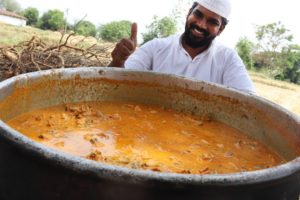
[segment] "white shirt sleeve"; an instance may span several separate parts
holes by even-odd
[[[140,47],[136,49],[136,50],[126,61],[124,65],[126,69],[142,70],[143,71],[152,70],[153,58],[153,50],[155,50],[154,44],[153,40],[146,43]]]
[[[250,78],[243,62],[236,52],[234,51],[230,51],[227,56],[226,59],[225,70],[223,76],[223,84],[230,87],[246,92],[254,94],[256,93],[255,90],[253,83]]]

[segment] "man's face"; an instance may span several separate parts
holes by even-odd
[[[187,45],[193,48],[198,48],[206,46],[210,44],[214,39],[217,36],[223,31],[224,27],[222,24],[222,17],[213,12],[199,5],[197,5],[194,9],[190,10],[189,15],[188,15],[185,27],[185,31],[183,35],[183,39]]]

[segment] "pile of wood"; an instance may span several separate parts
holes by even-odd
[[[70,38],[74,36],[74,34],[71,34],[66,37],[62,36],[58,44],[51,46],[45,43],[40,39],[34,36],[31,40],[22,42],[17,45],[6,47],[0,47],[0,81],[1,81],[16,75],[34,71],[50,69],[61,68],[66,68],[86,66],[106,66],[110,61],[110,50],[112,47],[112,45],[104,45],[94,44],[88,47],[84,48],[79,46],[79,42],[74,45],[69,42]]]

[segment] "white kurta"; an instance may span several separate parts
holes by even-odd
[[[208,49],[197,56],[193,60],[181,45],[181,39],[180,35],[174,35],[167,38],[161,39],[155,39],[145,44],[139,48],[129,57],[125,63],[125,69],[146,70],[151,70],[156,72],[172,74],[178,75],[205,81],[224,85],[233,88],[252,93],[256,93],[253,84],[241,59],[238,55],[235,50],[221,45],[218,41],[214,40]]]

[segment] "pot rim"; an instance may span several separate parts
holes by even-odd
[[[161,172],[157,172],[146,170],[133,169],[104,163],[86,159],[56,150],[36,142],[10,127],[1,120],[0,121],[0,128],[1,132],[0,136],[19,148],[24,150],[28,154],[33,154],[45,161],[70,170],[80,174],[87,174],[98,178],[115,179],[122,180],[133,183],[140,183],[146,181],[162,181],[167,183],[197,185],[225,185],[245,185],[271,181],[290,176],[300,171],[300,156],[294,159],[285,163],[266,169],[245,172],[224,174],[205,174],[201,175],[189,174],[182,174]],[[55,73],[69,72],[72,74],[82,72],[87,72],[103,70],[118,71],[125,71],[137,73],[148,73],[165,76],[169,76],[179,78],[184,78],[179,76],[162,74],[154,72],[143,72],[134,70],[116,69],[108,69],[105,67],[81,67],[74,69],[72,68],[48,70],[24,74],[13,77],[4,81],[0,82],[0,89],[7,87],[17,81],[23,81],[31,77],[36,78]],[[279,108],[299,124],[300,124],[300,118],[286,109],[263,98],[253,95],[250,96],[277,109]],[[222,86],[217,84],[189,79],[189,81],[195,82],[201,82],[216,87],[225,89],[237,94],[246,95],[250,95],[239,91]],[[0,94],[1,99],[3,95]]]

